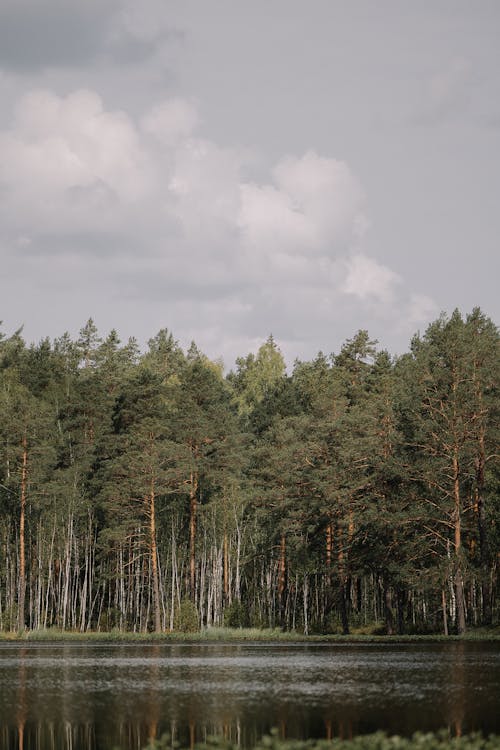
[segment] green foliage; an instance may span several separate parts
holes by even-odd
[[[416,733],[410,738],[398,736],[389,736],[382,732],[366,735],[360,735],[350,739],[333,739],[283,740],[279,738],[278,732],[274,731],[269,735],[264,736],[251,750],[498,750],[500,746],[500,736],[496,735],[485,737],[477,733],[453,738],[447,731],[432,733]],[[222,738],[209,738],[206,742],[197,744],[195,750],[238,750],[236,745]],[[151,741],[144,750],[169,750],[172,746],[170,737],[166,735],[160,739]]]
[[[245,628],[249,627],[249,616],[248,611],[244,604],[240,601],[234,600],[230,605],[226,607],[224,614],[224,623],[226,627],[233,628]]]
[[[183,599],[180,604],[176,609],[174,619],[174,629],[183,633],[192,633],[199,632],[200,628],[199,622],[199,618],[196,606],[190,599]]]
[[[250,417],[268,395],[272,393],[283,379],[285,374],[285,364],[284,359],[271,334],[266,341],[259,349],[257,355],[249,354],[246,358],[237,358],[237,372],[230,374],[230,381],[232,385],[239,413],[244,417]]]
[[[255,627],[238,628],[222,627],[212,627],[191,632],[169,631],[160,633],[123,631],[116,628],[106,631],[90,631],[84,632],[52,627],[47,629],[0,632],[0,642],[18,641],[49,642],[73,641],[82,642],[146,642],[182,643],[229,642],[259,642],[270,643],[277,642],[300,643],[386,643],[390,644],[435,643],[456,641],[500,642],[500,628],[480,628],[470,631],[463,636],[454,636],[411,634],[400,636],[386,636],[384,623],[361,627],[352,627],[353,632],[347,636],[340,633],[312,634],[306,636],[301,632]]]
[[[75,342],[68,334],[27,347],[19,331],[0,340],[0,627],[5,630],[23,625],[38,632],[106,630],[170,632],[174,627],[207,637],[234,637],[224,623],[246,638],[266,627],[277,633],[372,633],[371,622],[390,634],[455,632],[500,621],[498,561],[500,534],[499,393],[500,341],[496,325],[477,308],[467,315],[442,316],[412,341],[409,353],[397,359],[378,351],[366,331],[358,331],[334,357],[320,354],[310,362],[297,362],[288,376],[281,351],[271,336],[256,352],[237,360],[235,371],[224,377],[220,363],[210,361],[194,344],[185,353],[169,331],[159,331],[142,355],[133,339],[123,346],[114,330],[102,338],[90,319]]]

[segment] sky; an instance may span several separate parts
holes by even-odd
[[[27,342],[77,333],[91,316],[103,337],[115,328],[124,342],[131,335],[142,345],[164,327],[186,348],[193,339],[208,356],[222,359],[228,369],[272,334],[289,362],[335,352],[361,328],[392,353],[404,353],[411,339],[441,313],[478,306],[495,321],[499,321],[500,148],[500,2],[490,0],[140,0],[0,0],[0,317],[5,335],[22,327]]]

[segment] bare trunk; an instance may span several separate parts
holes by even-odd
[[[398,634],[401,635],[404,633],[404,612],[405,596],[405,592],[398,586],[396,590],[397,612]]]
[[[447,604],[445,591],[443,588],[442,593],[442,601],[443,623],[443,627],[444,635],[447,636],[449,635],[448,626],[447,608]]]
[[[385,611],[386,627],[387,635],[394,635],[394,618],[392,606],[392,595],[391,590],[388,584],[384,582],[384,595]]]
[[[169,630],[173,632],[174,626],[174,618],[176,598],[175,599],[178,583],[176,549],[176,542],[174,530],[174,521],[172,517],[172,528],[171,551],[171,590],[170,611]],[[180,605],[180,594],[178,598]]]
[[[308,616],[308,603],[309,583],[307,574],[304,574],[303,587],[303,604],[304,626],[304,635],[309,635]]]
[[[325,542],[325,564],[326,568],[324,582],[324,592],[322,610],[322,617],[323,625],[326,626],[327,617],[331,610],[333,605],[332,588],[332,565],[333,547],[334,535],[333,522],[329,519],[326,527]]]
[[[484,420],[485,412],[481,384],[477,377],[477,360],[474,364],[474,380],[476,388],[477,412],[480,418],[476,464],[475,510],[477,514],[477,520],[482,578],[481,590],[482,594],[482,622],[486,625],[492,625],[492,611],[490,569],[491,560],[486,527],[487,523],[485,509],[484,496],[486,453],[486,428]]]
[[[62,618],[61,626],[63,630],[66,628],[66,623],[70,590],[70,581],[71,565],[72,549],[73,527],[73,514],[71,513],[68,522],[68,536],[66,542],[64,576],[63,585]],[[61,576],[62,574],[62,567],[61,569]]]
[[[21,631],[25,629],[25,601],[26,579],[25,539],[26,490],[27,486],[27,461],[28,457],[27,446],[27,437],[24,433],[22,444],[23,450],[21,476],[21,490],[20,513],[19,536],[19,582],[18,605],[18,630]]]
[[[454,540],[455,562],[455,586],[457,610],[457,628],[458,634],[464,634],[466,629],[465,618],[465,604],[461,565],[461,515],[460,492],[458,450],[459,449],[455,448],[453,459],[454,485]]]
[[[150,544],[151,566],[153,582],[153,611],[155,632],[161,632],[162,628],[161,621],[161,615],[158,566],[156,531],[155,506],[155,491],[154,478],[152,477],[151,482],[149,500],[149,515],[150,537]]]
[[[285,596],[286,580],[286,542],[285,535],[282,533],[280,541],[280,549],[278,575],[278,596],[281,624],[284,625]]]
[[[332,522],[328,522],[326,530],[326,563],[328,582],[329,584],[329,579],[331,566],[332,556],[333,534]]]
[[[223,541],[223,584],[224,604],[229,603],[229,562],[228,539],[227,533],[225,531]]]
[[[235,595],[238,601],[240,600],[240,568],[241,546],[241,533],[240,528],[237,517],[237,514],[235,514],[236,518],[237,540],[236,562],[235,579]]]
[[[476,491],[475,504],[477,512],[478,534],[479,538],[480,556],[482,576],[482,620],[485,625],[491,625],[492,621],[491,590],[489,575],[490,554],[488,543],[486,528],[486,516],[484,498],[483,494],[485,481],[485,464],[486,460],[485,451],[485,441],[484,428],[481,427],[479,439],[479,453],[476,464]]]
[[[197,487],[198,483],[196,474],[192,472],[190,478],[190,521],[189,525],[190,543],[190,590],[191,598],[195,601],[196,567],[196,539],[197,505]]]
[[[339,546],[338,557],[339,587],[339,607],[343,634],[345,635],[349,634],[349,624],[347,608],[346,592],[348,577],[347,579],[342,536],[341,530],[338,529]]]

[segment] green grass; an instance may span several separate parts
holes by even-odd
[[[185,642],[195,643],[218,642],[264,642],[343,643],[395,643],[446,642],[463,640],[472,641],[500,641],[500,628],[470,630],[465,636],[445,636],[437,634],[389,636],[357,632],[346,636],[337,634],[315,635],[306,636],[300,633],[274,629],[215,627],[192,633],[175,632],[155,633],[137,633],[114,630],[103,632],[78,632],[53,628],[42,630],[25,631],[21,633],[0,633],[0,642],[21,641],[41,642],[45,641],[92,642],[162,642],[166,643]]]

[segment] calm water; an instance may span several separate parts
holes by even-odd
[[[449,727],[452,733],[480,730],[500,733],[500,646],[494,643],[455,643],[416,645],[249,644],[167,645],[52,644],[0,645],[0,748],[53,749],[86,749],[139,748],[152,736],[168,731],[183,742],[203,739],[206,734],[220,733],[247,746],[275,725],[283,736],[292,737],[349,735],[383,729],[392,733],[410,734],[415,731]]]

